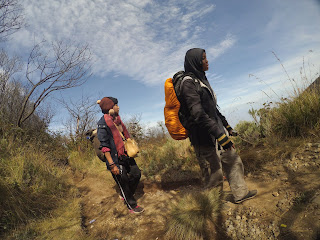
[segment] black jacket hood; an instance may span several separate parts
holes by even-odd
[[[184,66],[186,74],[187,73],[192,73],[198,78],[201,80],[206,80],[205,72],[202,69],[202,61],[203,53],[206,51],[203,49],[198,48],[194,48],[192,49],[191,49],[186,52]]]
[[[206,85],[210,90],[213,95],[213,91],[208,81],[205,72],[201,69],[203,69],[202,64],[203,52],[204,54],[205,50],[200,48],[192,48],[194,49],[190,49],[186,52],[184,66],[186,74],[187,73],[192,73]]]

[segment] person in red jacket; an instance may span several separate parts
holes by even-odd
[[[134,195],[141,177],[141,172],[134,158],[128,157],[124,146],[124,142],[121,133],[126,139],[130,139],[130,135],[122,121],[119,115],[118,99],[111,97],[105,97],[97,101],[104,115],[101,118],[98,122],[98,128],[97,133],[100,144],[100,148],[103,154],[105,155],[107,168],[111,171],[112,175],[120,190],[121,196],[125,202],[130,212],[135,213],[141,213],[145,210],[138,205]]]
[[[209,69],[209,66],[205,50],[197,47],[186,52],[184,65],[185,73],[182,86],[180,88],[180,101],[181,105],[180,110],[183,115],[182,125],[188,130],[189,138],[195,150],[205,184],[206,188],[218,187],[223,188],[223,169],[230,186],[236,204],[254,197],[258,192],[255,190],[249,191],[244,179],[244,170],[242,160],[236,152],[235,147],[229,136],[233,132],[225,117],[220,112],[217,105],[217,98],[207,79],[205,72]],[[217,150],[216,141],[222,149],[221,153]]]

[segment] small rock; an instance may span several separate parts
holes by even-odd
[[[155,178],[156,183],[157,182],[161,182],[161,176],[160,175],[156,175]]]
[[[278,197],[279,195],[279,193],[278,192],[274,192],[271,194],[275,197]]]
[[[240,220],[241,218],[238,214],[236,217],[237,220]]]
[[[96,220],[97,219],[92,219],[89,223],[91,224],[95,222]]]
[[[314,203],[319,206],[320,206],[320,195],[319,195],[315,197],[314,198],[312,201]]]
[[[312,147],[313,144],[311,143],[306,143],[306,147],[308,148]]]

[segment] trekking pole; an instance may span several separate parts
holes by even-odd
[[[127,200],[124,192],[121,186],[119,181],[118,180],[118,175],[115,175],[115,178],[117,183],[119,187],[123,197],[126,203],[130,210],[132,210],[132,208],[130,204],[129,204]],[[120,177],[121,178],[122,171],[122,167],[120,164],[119,168],[120,168],[119,170],[120,174],[119,173]]]

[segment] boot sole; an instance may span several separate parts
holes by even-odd
[[[254,198],[257,194],[257,193],[254,195],[249,197],[236,201],[235,200],[235,204],[238,204],[250,199]]]

